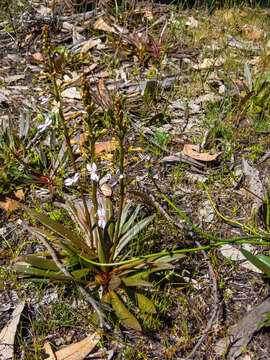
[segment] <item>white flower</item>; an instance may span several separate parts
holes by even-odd
[[[64,185],[69,186],[70,186],[76,183],[78,180],[80,176],[78,173],[74,173],[76,174],[71,178],[68,178],[64,180]]]
[[[120,173],[120,169],[117,169],[115,172],[115,173],[118,177],[120,181],[122,179],[126,176],[125,175]]]
[[[51,125],[52,121],[49,117],[46,117],[45,122],[44,124],[41,124],[37,126],[37,128],[40,133],[46,130],[46,128],[47,128]]]
[[[103,208],[99,209],[98,208],[98,212],[97,210],[99,220],[98,221],[98,226],[102,228],[103,229],[104,229],[106,225],[105,217],[106,213],[105,215],[105,209]]]
[[[99,178],[96,172],[97,171],[97,167],[95,163],[90,164],[92,165],[88,164],[86,166],[87,170],[89,171],[91,175],[90,174],[91,180],[98,182],[99,180]]]
[[[43,96],[41,99],[40,104],[43,105],[47,103],[50,98],[50,95],[45,95],[47,96]]]

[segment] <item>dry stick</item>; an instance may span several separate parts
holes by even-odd
[[[104,316],[100,310],[96,302],[85,290],[82,286],[77,284],[71,274],[65,268],[58,259],[58,258],[54,250],[49,244],[44,237],[39,234],[35,232],[26,224],[24,224],[25,229],[35,236],[39,239],[50,254],[56,265],[63,274],[74,282],[77,286],[81,294],[94,309],[98,315],[99,319],[100,327],[110,329],[110,327],[105,321]]]
[[[163,208],[155,199],[155,197],[149,192],[147,195],[145,192],[139,191],[132,191],[131,189],[131,192],[135,195],[139,196],[148,202],[150,202],[152,206],[153,206],[170,222],[171,222],[181,230],[183,231],[183,227],[181,224],[181,223],[175,221]]]
[[[218,287],[217,282],[213,268],[204,250],[201,250],[205,259],[207,262],[210,276],[212,280],[214,293],[214,306],[213,313],[201,337],[189,355],[184,359],[186,360],[191,359],[194,355],[205,339],[207,335],[210,330],[215,319],[217,317],[219,304],[218,297]],[[145,192],[139,192],[133,191],[134,194],[144,198],[150,202],[168,221],[172,222],[175,226],[181,230],[183,230],[183,226],[170,217],[160,204],[155,200],[154,196],[150,193],[146,194]],[[198,247],[202,247],[199,241],[194,241]]]
[[[202,250],[202,253],[208,265],[209,273],[212,280],[213,287],[214,293],[214,304],[213,313],[210,319],[209,320],[207,325],[202,335],[195,346],[194,347],[190,354],[184,360],[188,360],[194,357],[195,354],[199,347],[201,346],[205,339],[208,333],[212,327],[213,323],[216,318],[218,314],[219,303],[218,298],[218,287],[217,282],[213,268],[211,263],[204,250]],[[201,245],[199,241],[195,241],[196,245],[200,247],[201,247]]]

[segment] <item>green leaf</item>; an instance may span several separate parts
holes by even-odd
[[[138,268],[133,268],[126,270],[121,273],[122,277],[124,275],[129,275],[129,277],[141,279],[145,280],[148,279],[150,274],[156,272],[166,270],[171,270],[175,267],[171,264],[162,262],[157,264],[153,263],[149,263],[138,266]]]
[[[121,279],[119,277],[115,276],[113,276],[110,281],[109,284],[109,290],[114,290],[118,288],[121,284]]]
[[[24,264],[16,263],[13,265],[13,269],[17,272],[22,273],[26,275],[36,276],[58,280],[66,281],[70,281],[72,280],[59,272],[58,273],[50,271],[47,271],[26,265]]]
[[[131,202],[127,204],[122,211],[120,225],[120,229],[121,229],[126,221],[126,219],[128,215],[129,210],[132,205],[132,202]]]
[[[123,224],[120,228],[120,235],[124,234],[130,227],[134,221],[137,216],[140,209],[140,205],[138,205],[132,215],[130,216],[128,221],[124,223]],[[121,219],[122,221],[122,218]]]
[[[148,313],[155,314],[157,313],[156,309],[152,301],[147,298],[147,297],[142,294],[138,293],[135,294],[137,300],[138,306],[142,312],[144,312]]]
[[[253,87],[252,80],[252,76],[247,63],[245,63],[244,68],[244,72],[248,85],[249,91],[251,92]]]
[[[25,209],[29,215],[35,218],[51,230],[59,235],[75,244],[80,248],[82,248],[87,252],[91,251],[91,250],[81,239],[77,234],[70,229],[68,229],[62,225],[63,224],[57,222],[49,217],[45,215],[37,213],[36,211],[26,208]]]
[[[154,216],[155,215],[153,215],[142,220],[134,226],[121,237],[119,242],[116,248],[116,250],[114,255],[114,259],[116,258],[121,251],[137,234],[143,229],[153,220]]]
[[[251,253],[248,251],[244,249],[241,250],[241,251],[244,256],[254,265],[268,276],[270,276],[270,266],[264,262],[260,260],[257,256],[255,256]]]
[[[72,271],[71,274],[74,278],[76,280],[78,280],[87,275],[92,270],[85,268],[81,269],[80,269]]]
[[[257,255],[257,258],[270,268],[270,258],[269,256],[261,255]]]
[[[26,262],[27,263],[37,268],[44,269],[48,270],[59,271],[59,270],[54,261],[54,260],[43,257],[36,255],[26,255],[20,257],[20,261]]]
[[[111,304],[112,306],[115,311],[116,316],[118,317],[122,324],[133,329],[137,331],[142,331],[141,327],[138,321],[129,311],[114,291],[110,291],[110,296]]]
[[[153,284],[150,282],[143,280],[139,278],[124,277],[126,278],[120,278],[127,287],[134,287],[132,286],[139,287],[153,287]]]

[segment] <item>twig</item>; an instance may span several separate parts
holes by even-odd
[[[204,250],[202,250],[202,253],[208,265],[209,272],[212,282],[214,294],[214,306],[212,315],[208,322],[208,323],[202,335],[190,353],[185,359],[186,360],[192,359],[198,349],[204,341],[208,333],[212,327],[213,323],[216,318],[218,314],[219,303],[218,300],[218,287],[217,282],[213,268],[211,263]],[[201,247],[201,245],[199,241],[195,241],[196,245],[200,247]]]
[[[56,265],[63,274],[74,282],[77,287],[82,295],[86,300],[94,309],[97,313],[99,318],[99,323],[101,328],[105,328],[110,329],[110,327],[105,321],[104,316],[100,310],[98,306],[96,301],[91,297],[81,285],[78,285],[70,273],[65,268],[62,264],[58,259],[56,254],[54,250],[49,244],[43,236],[39,234],[34,231],[26,224],[24,226],[26,230],[30,231],[29,232],[37,237],[48,251],[52,257]]]
[[[133,194],[138,196],[142,198],[148,202],[157,209],[157,211],[161,213],[168,221],[172,223],[181,230],[183,231],[183,225],[180,223],[175,221],[164,209],[155,199],[155,198],[150,192],[147,194],[144,192],[140,191],[136,191],[130,190]]]

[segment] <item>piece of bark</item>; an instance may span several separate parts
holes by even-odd
[[[238,323],[231,327],[228,338],[224,338],[218,341],[215,347],[216,353],[221,355],[227,352],[227,359],[235,359],[241,355],[243,351],[251,340],[254,335],[258,330],[259,324],[265,317],[266,313],[270,312],[270,294],[261,304],[256,306],[241,319]]]
[[[3,360],[9,360],[13,359],[14,353],[14,344],[17,328],[20,318],[20,317],[25,305],[25,301],[21,301],[17,306],[13,312],[12,316],[10,320],[7,324],[2,330],[0,334],[0,359]]]

